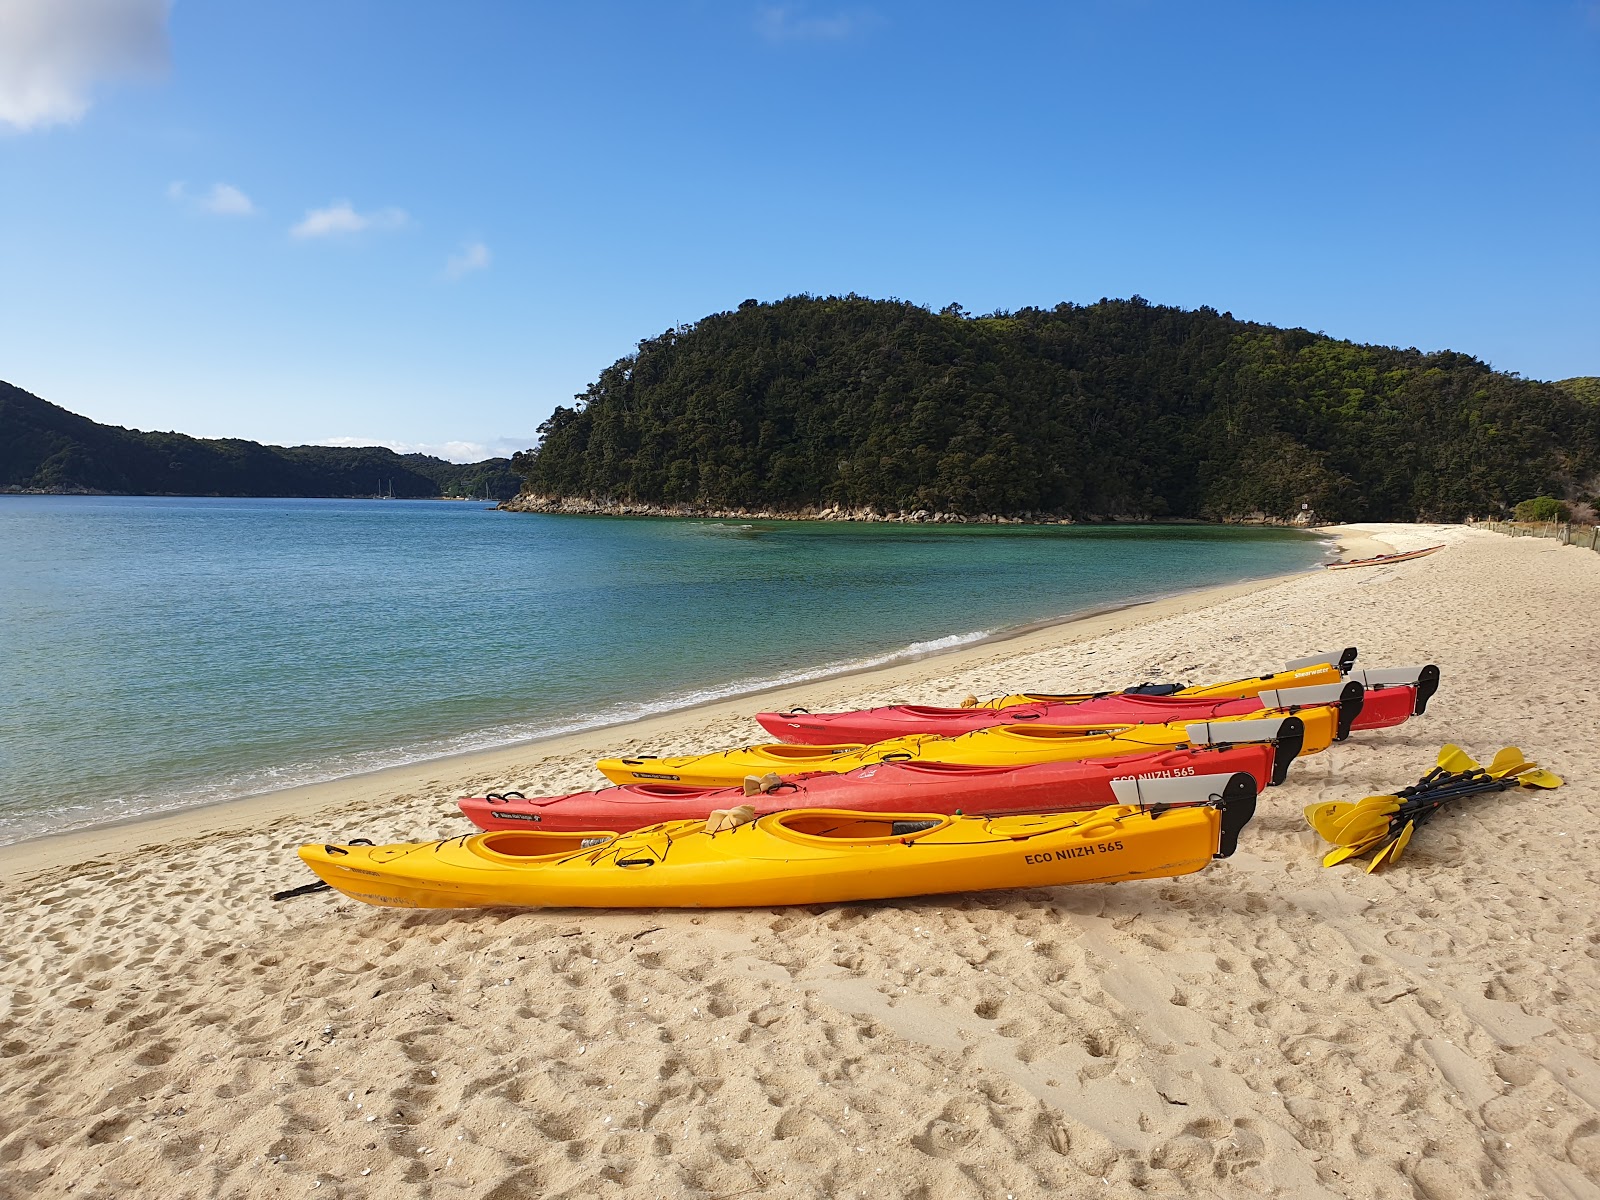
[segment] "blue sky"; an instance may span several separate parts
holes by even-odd
[[[1600,2],[1191,4],[1170,0],[1097,0],[1033,5],[680,2],[575,4],[290,0],[267,4],[150,0],[0,0],[0,377],[102,422],[285,443],[350,439],[432,449],[460,459],[529,444],[539,423],[641,338],[751,298],[849,291],[980,311],[1133,295],[1366,341],[1462,350],[1536,379],[1600,373]]]

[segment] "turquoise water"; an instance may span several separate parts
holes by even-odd
[[[1021,624],[1189,588],[1294,571],[1324,559],[1322,542],[1294,531],[1206,527],[952,527],[551,517],[496,512],[476,503],[58,497],[0,497],[0,843],[46,831],[205,802],[617,720],[971,640]]]

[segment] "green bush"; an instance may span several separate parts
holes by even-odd
[[[1571,510],[1568,504],[1553,497],[1543,496],[1517,503],[1513,511],[1515,520],[1523,522],[1566,522],[1571,520]]]

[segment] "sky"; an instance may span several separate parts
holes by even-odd
[[[326,0],[0,0],[0,378],[103,423],[278,443],[385,444],[465,461],[530,446],[542,421],[642,339],[751,299],[851,292],[982,312],[1131,296],[1382,344],[1463,351],[1532,379],[1600,373],[1600,1],[1195,3],[1190,0],[1064,0],[1045,4],[895,3]]]

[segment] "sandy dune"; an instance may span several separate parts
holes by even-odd
[[[1316,574],[1054,630],[898,669],[791,690],[774,699],[813,707],[1123,684],[1145,678],[1206,680],[1264,671],[1309,650],[1359,643],[1365,666],[1438,662],[1445,682],[1427,717],[1303,760],[1263,802],[1234,859],[1187,879],[781,911],[415,913],[375,910],[322,893],[274,904],[267,893],[309,879],[292,853],[298,842],[333,836],[414,837],[460,832],[452,796],[492,785],[551,791],[598,781],[589,763],[600,749],[686,750],[761,739],[758,727],[723,705],[632,727],[315,790],[316,811],[240,806],[208,819],[235,827],[131,854],[153,826],[15,848],[0,863],[9,884],[0,900],[0,1196],[408,1196],[427,1197],[694,1196],[1029,1197],[1051,1195],[1600,1196],[1600,869],[1596,865],[1600,554],[1456,528],[1397,526],[1369,532],[1397,550],[1447,540],[1447,552],[1389,568]],[[1446,740],[1485,756],[1511,742],[1569,780],[1558,793],[1474,798],[1427,827],[1394,871],[1324,870],[1299,810],[1318,798],[1356,798],[1415,780]]]

